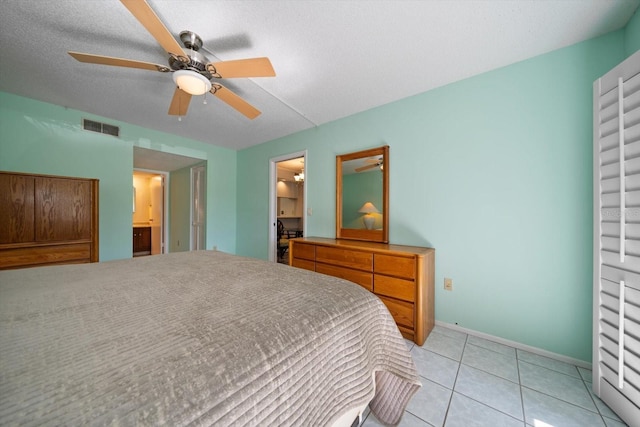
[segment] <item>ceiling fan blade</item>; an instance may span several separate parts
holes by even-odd
[[[174,94],[168,113],[170,115],[182,116],[186,116],[192,95],[176,87]]]
[[[261,112],[230,90],[216,83],[212,85],[211,93],[250,119],[256,118]]]
[[[141,69],[154,71],[167,72],[171,70],[167,67],[162,65],[140,61],[124,59],[120,58],[105,56],[81,53],[78,52],[68,51],[68,54],[80,62],[123,67]]]
[[[184,52],[179,44],[145,0],[121,0],[122,3],[158,42],[167,53],[179,56],[184,56]]]
[[[208,64],[208,69],[211,65],[216,69],[213,73],[216,77],[227,78],[262,77],[271,77],[275,76],[275,72],[270,61],[267,57],[262,57],[258,58],[252,58],[219,62]]]
[[[361,172],[370,169],[378,167],[379,165],[377,162],[376,164],[372,164],[360,167],[355,169],[356,172]]]

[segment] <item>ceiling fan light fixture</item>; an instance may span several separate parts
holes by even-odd
[[[192,95],[202,95],[211,90],[211,82],[204,76],[192,70],[178,70],[173,73],[173,80],[180,89]]]

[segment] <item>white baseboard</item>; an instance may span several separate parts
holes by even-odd
[[[456,325],[436,320],[435,325],[447,328],[492,341],[526,351],[539,355],[588,369],[592,369],[592,364],[588,362],[552,352],[499,337],[469,329]]]

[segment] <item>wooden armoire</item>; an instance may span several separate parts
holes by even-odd
[[[97,262],[99,258],[98,245],[99,241],[98,220],[98,196],[99,180],[90,179],[8,172],[0,171],[0,269],[5,269],[57,264]]]

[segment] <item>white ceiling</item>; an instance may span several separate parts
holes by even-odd
[[[80,63],[66,54],[67,50],[166,64],[166,52],[118,0],[1,0],[0,5],[0,90],[232,149],[248,147],[429,90],[465,78],[592,38],[623,27],[638,7],[640,0],[446,0],[403,1],[385,0],[282,0],[260,1],[153,0],[147,1],[173,35],[187,29],[199,34],[213,55],[206,54],[213,61],[268,56],[278,76],[272,78],[228,79],[222,83],[263,112],[257,119],[251,121],[210,95],[206,106],[194,96],[187,116],[180,121],[166,114],[175,88],[170,74]]]
[[[137,147],[133,147],[133,161],[135,169],[143,169],[147,170],[171,172],[195,165],[204,161],[205,160],[184,156],[148,149]]]

